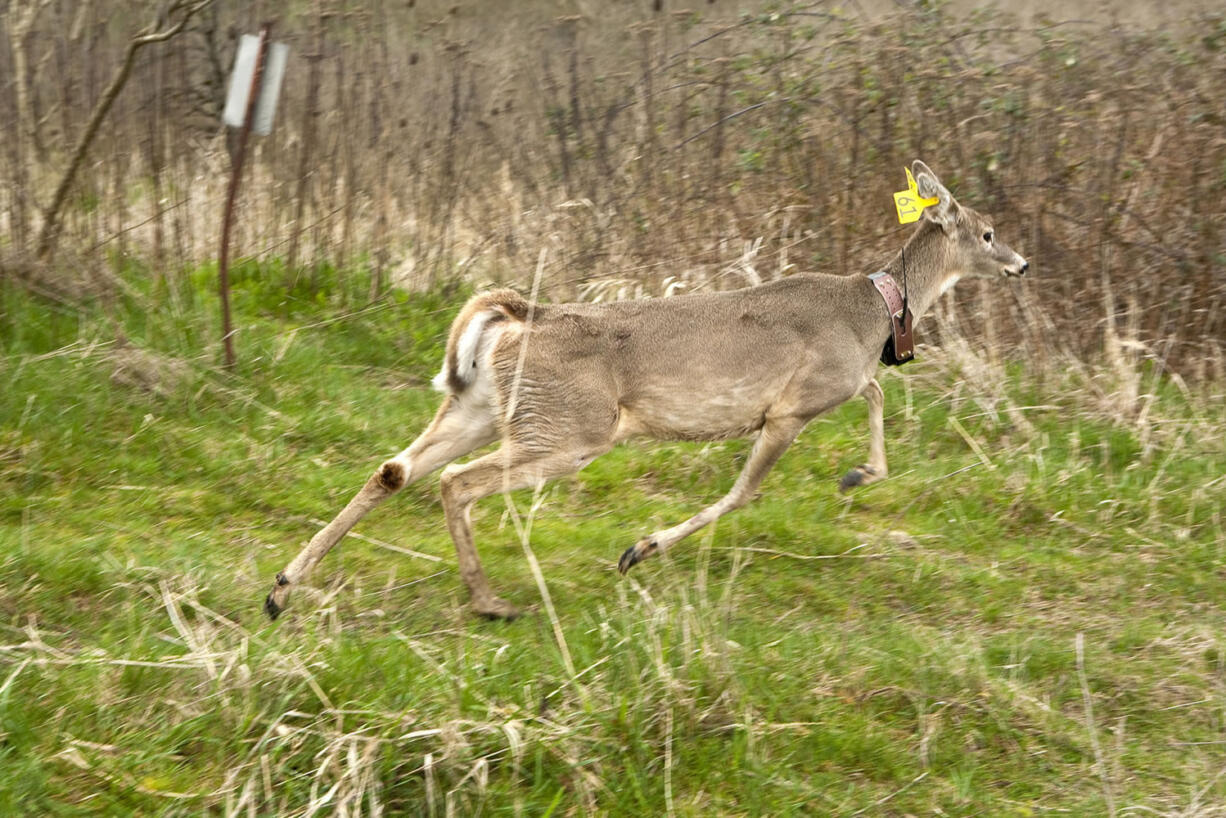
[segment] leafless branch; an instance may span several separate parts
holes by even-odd
[[[103,121],[126,84],[139,51],[146,46],[169,40],[182,32],[192,17],[211,4],[214,0],[197,0],[191,3],[178,0],[166,6],[156,19],[130,40],[123,61],[95,106],[89,121],[78,140],[51,200],[45,211],[36,246],[37,257],[44,262],[50,261],[60,229],[60,217],[64,202],[88,151]]]

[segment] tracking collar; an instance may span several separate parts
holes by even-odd
[[[880,359],[886,365],[897,366],[914,359],[914,347],[912,329],[912,314],[894,278],[888,272],[882,271],[868,276],[884,301],[890,322],[891,332],[890,338],[885,342]]]

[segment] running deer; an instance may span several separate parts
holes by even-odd
[[[475,502],[495,493],[532,486],[579,470],[626,439],[643,436],[663,440],[712,440],[753,437],[756,441],[731,492],[684,522],[645,537],[622,553],[618,568],[623,573],[749,501],[774,464],[810,420],[860,394],[868,402],[870,439],[868,460],[842,478],[843,489],[884,480],[887,474],[883,426],[883,393],[874,375],[893,323],[873,282],[863,275],[803,274],[736,291],[610,303],[534,304],[509,289],[478,294],[465,305],[451,326],[443,367],[433,383],[445,396],[431,424],[407,449],[381,465],[335,519],[319,531],[279,575],[264,607],[272,619],[282,611],[292,588],[305,582],[313,569],[364,515],[408,484],[487,444],[501,440],[500,448],[462,465],[448,465],[440,475],[441,501],[474,612],[490,618],[513,618],[517,609],[493,593],[475,548],[469,512]],[[1025,274],[1029,262],[997,239],[989,219],[957,203],[926,164],[912,164],[918,195],[938,202],[924,209],[918,228],[885,270],[900,278],[905,260],[910,306],[917,319],[961,277],[1011,278]]]

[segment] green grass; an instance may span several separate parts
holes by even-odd
[[[0,814],[300,814],[385,810],[386,814],[976,815],[1107,814],[1215,814],[1226,804],[1226,531],[1226,414],[1220,401],[1157,382],[1144,424],[1110,399],[1109,378],[1005,373],[985,385],[937,354],[884,378],[891,479],[842,498],[836,478],[867,455],[865,409],[858,400],[814,422],[776,468],[758,501],[621,579],[615,559],[642,534],[678,521],[731,488],[745,443],[621,447],[573,477],[509,499],[521,516],[537,502],[530,540],[557,612],[559,644],[504,499],[489,498],[474,514],[479,547],[497,590],[529,612],[515,623],[488,623],[469,615],[432,479],[416,484],[369,517],[326,561],[276,624],[264,621],[260,605],[274,574],[382,461],[411,441],[437,405],[427,385],[462,292],[398,297],[363,306],[363,276],[326,269],[286,290],[283,270],[252,267],[235,276],[240,367],[231,375],[217,369],[210,270],[173,290],[144,284],[94,315],[61,313],[8,289],[0,299]],[[152,390],[117,374],[116,326],[136,346],[187,362]],[[378,543],[413,549],[439,561],[393,552]]]

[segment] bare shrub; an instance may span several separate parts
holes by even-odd
[[[931,337],[959,333],[984,342],[1002,356],[1099,358],[1120,370],[1153,364],[1195,378],[1221,376],[1226,319],[1226,142],[1221,135],[1221,79],[1226,68],[1226,20],[1206,14],[1179,31],[1080,21],[1022,25],[1002,14],[924,7],[867,20],[820,1],[753,13],[707,5],[684,11],[622,3],[560,18],[549,4],[378,4],[362,9],[320,1],[279,19],[273,35],[291,44],[291,67],[275,132],[256,147],[234,245],[239,254],[291,256],[293,279],[320,261],[370,264],[374,297],[392,282],[419,287],[460,275],[484,282],[523,283],[540,248],[550,247],[544,291],[550,298],[613,297],[727,287],[804,270],[867,272],[896,241],[888,206],[902,164],[918,156],[935,163],[958,196],[996,215],[1034,264],[1036,275],[1004,302],[967,287],[957,316]],[[146,91],[121,95],[66,212],[63,241],[85,255],[121,251],[158,259],[156,269],[174,271],[213,257],[227,159],[217,113],[237,34],[259,22],[247,6],[208,8],[179,42],[149,45],[133,67],[133,83]],[[110,1],[47,6],[0,55],[10,81],[0,111],[19,125],[7,161],[0,217],[16,250],[38,231],[36,202],[45,199],[126,40],[118,25],[138,4]],[[52,62],[59,71],[6,70]]]

